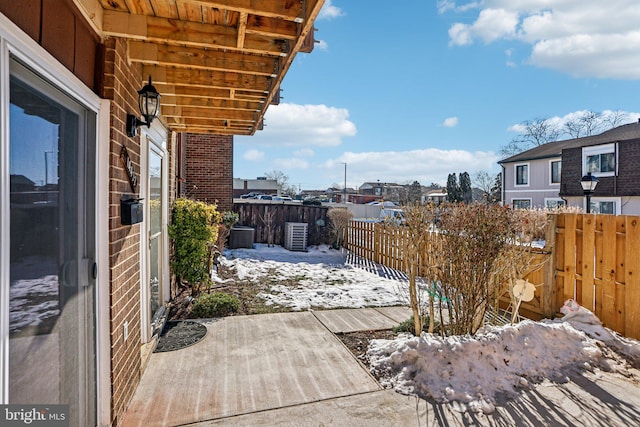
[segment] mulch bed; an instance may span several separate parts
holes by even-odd
[[[346,333],[338,333],[336,335],[358,360],[360,360],[365,366],[370,367],[369,359],[367,358],[366,353],[370,341],[374,339],[393,339],[398,335],[391,330],[370,330],[368,331],[362,331]]]
[[[189,321],[167,321],[159,337],[157,346],[154,353],[173,351],[185,348],[195,344],[204,338],[207,332],[206,326],[197,322]]]

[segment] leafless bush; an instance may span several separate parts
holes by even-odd
[[[474,334],[482,325],[487,310],[497,306],[497,301],[506,287],[527,270],[533,258],[532,254],[526,250],[530,243],[519,239],[523,232],[523,216],[516,211],[499,206],[498,205],[474,204],[443,204],[438,218],[439,222],[438,243],[428,245],[430,269],[440,286],[439,306],[447,309],[447,318],[440,312],[443,333],[450,335]]]
[[[267,244],[268,248],[273,246],[273,235],[272,231],[274,224],[276,209],[270,209],[269,205],[265,205],[263,214],[259,216],[263,224],[264,224],[267,235]]]
[[[328,211],[327,215],[331,223],[330,229],[334,240],[334,247],[339,248],[343,246],[345,232],[350,222],[353,218],[353,213],[349,210],[345,208],[332,208]]]
[[[436,216],[436,209],[434,205],[421,206],[418,202],[405,206],[404,211],[405,223],[396,225],[403,232],[402,247],[403,258],[405,265],[405,272],[409,279],[409,300],[413,315],[415,335],[419,336],[424,326],[422,323],[425,316],[423,295],[418,288],[416,279],[420,274],[420,267],[429,261],[423,257],[431,252],[425,250],[430,240],[434,239],[437,235],[430,233]],[[433,298],[429,298],[429,333],[434,332],[434,311]]]

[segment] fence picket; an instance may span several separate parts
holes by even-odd
[[[624,266],[626,282],[624,300],[625,322],[625,334],[629,337],[640,339],[640,306],[639,308],[640,297],[640,217],[636,216],[627,216],[625,223],[626,236],[625,253],[626,257]]]
[[[595,239],[595,231],[596,215],[584,215],[582,219],[581,258],[581,287],[580,292],[582,300],[582,305],[592,311],[595,311],[594,281]]]

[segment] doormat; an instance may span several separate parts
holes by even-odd
[[[189,321],[167,321],[159,337],[157,346],[153,353],[173,351],[185,348],[195,344],[204,338],[207,332],[206,326],[197,322]]]

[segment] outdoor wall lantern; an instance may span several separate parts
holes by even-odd
[[[589,172],[584,176],[583,176],[580,182],[586,199],[586,213],[590,213],[591,196],[595,190],[596,187],[599,180],[597,177],[593,176],[591,172]]]
[[[150,75],[149,82],[142,89],[138,91],[138,102],[140,113],[144,117],[144,121],[138,119],[135,115],[127,114],[126,129],[127,135],[134,138],[137,134],[137,128],[140,126],[145,125],[149,128],[152,122],[159,114],[160,102],[161,95],[160,95],[152,84]]]

